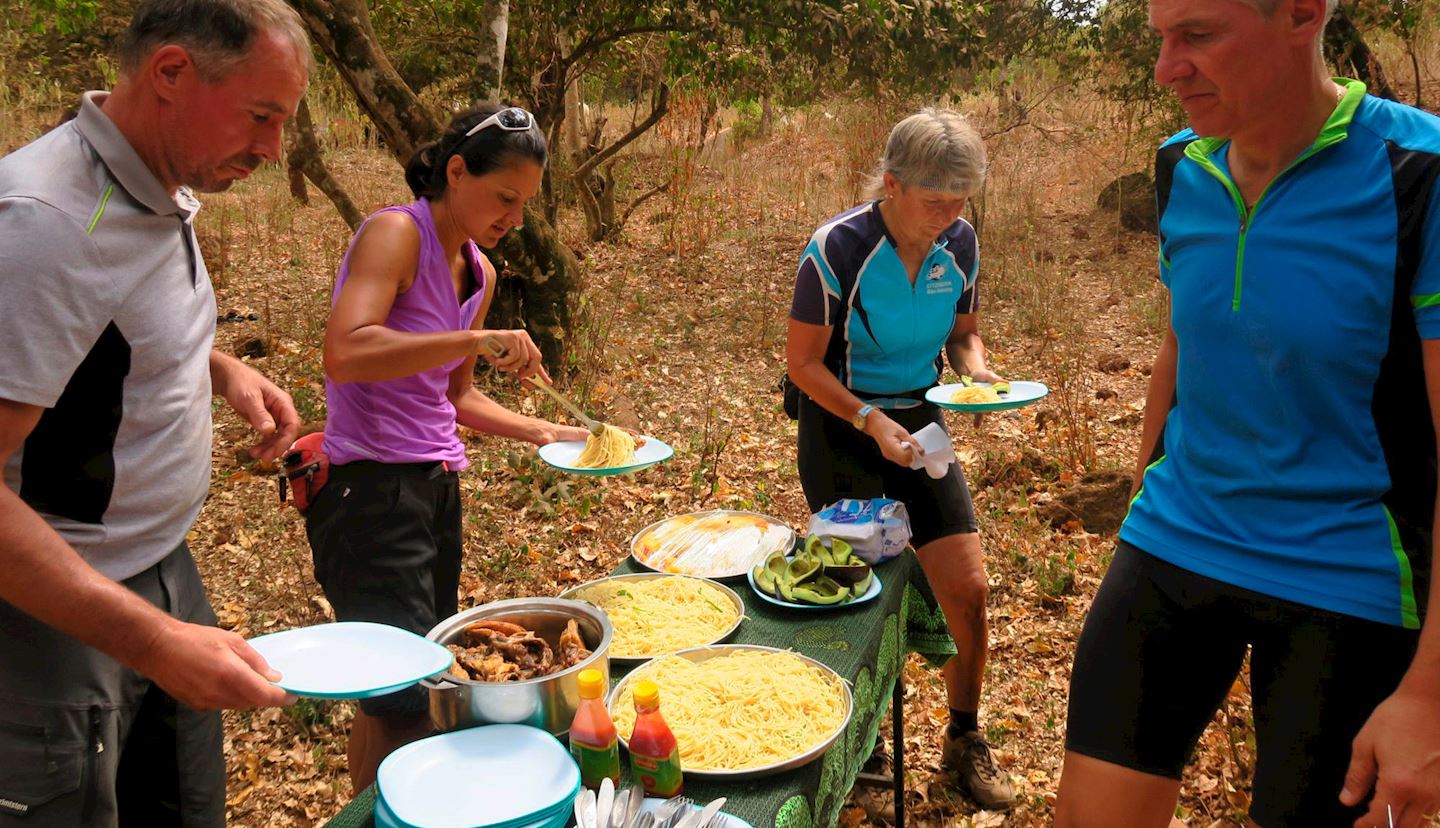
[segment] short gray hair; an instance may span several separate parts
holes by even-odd
[[[1274,15],[1278,4],[1278,0],[1240,0],[1240,1],[1252,6],[1264,16],[1268,18]],[[1338,5],[1338,0],[1326,0],[1325,24],[1328,24],[1332,17]]]
[[[979,191],[983,185],[987,166],[985,146],[979,133],[958,113],[948,110],[927,107],[899,122],[891,131],[877,171],[867,183],[866,197],[876,198],[883,194],[883,174],[889,172],[903,185],[959,195],[969,195]]]
[[[289,40],[308,68],[312,60],[309,41],[299,14],[283,0],[145,0],[136,10],[119,51],[120,70],[126,75],[133,74],[154,51],[168,44],[180,45],[189,51],[202,78],[209,83],[224,79],[247,56],[258,34],[275,33]]]

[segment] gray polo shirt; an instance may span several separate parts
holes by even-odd
[[[0,398],[46,408],[36,428],[4,468],[5,483],[49,522],[93,567],[121,581],[158,563],[182,541],[200,508],[208,488],[211,450],[211,389],[208,362],[215,329],[215,298],[191,225],[199,203],[183,188],[172,198],[99,106],[107,93],[87,92],[77,118],[0,160]]]

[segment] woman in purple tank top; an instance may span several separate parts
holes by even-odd
[[[545,141],[529,112],[491,107],[458,114],[438,141],[421,148],[407,166],[406,179],[417,201],[375,212],[356,233],[339,271],[324,347],[328,412],[323,448],[332,460],[330,479],[305,514],[316,575],[339,620],[387,623],[421,635],[457,610],[463,538],[457,473],[467,463],[456,425],[541,445],[558,440],[584,440],[588,432],[510,412],[471,385],[477,354],[503,371],[526,377],[542,372],[539,351],[524,330],[487,330],[482,325],[494,294],[495,269],[482,252],[523,221],[523,206],[538,191],[546,158]],[[380,761],[392,750],[431,732],[427,698],[419,687],[361,702],[349,739],[349,772],[356,792],[371,784]],[[505,345],[505,356],[494,360],[479,344],[490,335]]]

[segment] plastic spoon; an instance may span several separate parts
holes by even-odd
[[[594,826],[598,828],[608,828],[614,801],[614,782],[607,776],[601,784],[597,798]]]
[[[577,828],[596,828],[594,820],[596,800],[595,793],[587,788],[582,788],[576,796],[574,806]]]

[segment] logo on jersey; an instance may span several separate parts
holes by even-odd
[[[943,265],[940,264],[936,264],[931,267],[926,276],[927,280],[934,281],[942,279],[945,274]]]

